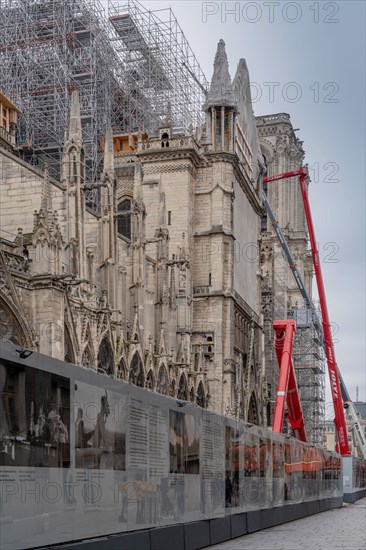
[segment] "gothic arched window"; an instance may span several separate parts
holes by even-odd
[[[109,374],[113,374],[114,368],[114,364],[113,353],[111,345],[107,337],[104,337],[100,345],[98,355],[98,363],[97,367],[99,372],[101,372]]]
[[[266,407],[267,422],[267,426],[270,427],[272,425],[271,412],[271,406],[269,402]]]
[[[82,366],[86,367],[87,368],[92,368],[93,364],[92,355],[88,345],[87,346],[83,353],[81,361]]]
[[[117,377],[125,380],[127,377],[127,370],[125,362],[123,359],[121,359],[117,367]]]
[[[182,374],[179,381],[179,384],[177,396],[178,399],[187,401],[188,399],[188,386],[186,378],[184,374]]]
[[[150,370],[147,375],[146,380],[146,388],[151,389],[149,390],[154,390],[154,376],[152,370]]]
[[[169,387],[169,394],[171,397],[175,397],[176,391],[176,384],[174,380],[173,379]]]
[[[203,408],[207,407],[206,406],[206,400],[204,388],[202,381],[201,381],[198,386],[197,392],[196,403],[198,405]]]
[[[140,357],[138,353],[135,353],[132,359],[129,377],[129,381],[136,385],[140,387],[144,387],[145,378],[144,375],[143,366]]]
[[[248,421],[249,423],[257,425],[258,423],[258,414],[257,403],[256,398],[254,392],[253,392],[250,399],[248,411]]]
[[[118,233],[126,238],[131,239],[131,199],[125,199],[118,204]]]
[[[163,395],[168,395],[168,377],[166,369],[164,365],[163,365],[159,368],[158,375],[156,389],[157,392],[162,394]]]
[[[195,388],[191,387],[190,394],[190,400],[193,404],[195,400],[195,394],[194,389]]]
[[[64,328],[64,360],[69,363],[75,363],[75,358],[73,350],[73,348],[70,335],[68,330],[66,326]]]
[[[161,146],[164,147],[169,147],[169,134],[168,132],[164,132],[161,136]]]

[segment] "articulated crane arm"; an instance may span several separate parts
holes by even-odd
[[[303,416],[292,358],[292,352],[294,336],[296,330],[296,326],[294,320],[275,320],[273,324],[275,335],[274,345],[280,370],[279,374],[273,424],[272,428],[273,432],[282,433],[285,403],[287,400],[288,415],[289,421],[295,437],[302,441],[307,441],[304,425]]]
[[[301,169],[284,173],[274,176],[268,177],[263,179],[263,183],[268,183],[294,177],[299,177],[300,186],[308,228],[314,269],[316,278],[321,310],[322,316],[322,321],[326,355],[335,415],[335,422],[338,438],[339,451],[342,456],[346,456],[351,454],[349,448],[342,399],[340,386],[339,373],[335,357],[335,353],[328,313],[326,298],[321,268],[318,250],[316,244],[315,234],[307,191],[306,181],[308,177],[307,169],[302,168]]]
[[[263,190],[262,195],[262,202],[265,207],[270,220],[280,244],[288,262],[290,268],[293,274],[294,278],[302,296],[307,307],[311,309],[312,307],[312,301],[302,280],[301,275],[293,258],[291,252],[278,221],[277,221],[265,192]]]

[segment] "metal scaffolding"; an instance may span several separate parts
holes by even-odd
[[[124,86],[116,100],[114,122],[117,128],[123,131],[144,130],[149,134],[153,134],[159,122],[166,114],[167,103],[170,101],[172,108],[173,127],[178,131],[187,131],[190,126],[197,127],[203,123],[202,110],[208,83],[202,70],[183,32],[170,8],[153,11],[146,10],[138,1],[132,0],[122,4],[109,0],[108,7],[108,16],[112,31],[110,37],[121,61],[119,67],[118,80],[123,82]]]
[[[273,302],[273,320],[280,319],[286,319],[287,315],[288,292],[289,280],[289,271],[287,262],[281,249],[276,243],[274,247],[273,284],[273,291],[275,298]]]
[[[23,110],[19,120],[17,140],[20,153],[24,159],[40,166],[44,160],[48,161],[51,177],[59,178],[61,153],[68,119],[71,91],[79,89],[84,142],[86,149],[86,175],[89,182],[97,181],[102,158],[99,143],[104,134],[111,107],[111,84],[113,77],[110,67],[115,63],[116,56],[108,42],[103,8],[98,1],[84,0],[0,0],[2,31],[0,37],[0,88]]]
[[[84,143],[86,148],[86,179],[89,185],[98,181],[102,164],[101,144],[108,124],[117,132],[131,132],[142,129],[152,134],[158,125],[170,99],[174,125],[184,128],[200,125],[207,81],[170,8],[151,13],[135,0],[120,4],[110,2],[108,16],[99,0],[0,0],[1,31],[0,36],[0,88],[22,111],[19,121],[17,140],[20,155],[29,162],[39,165],[47,159],[51,176],[59,180],[61,155],[68,118],[71,91],[79,89]],[[97,196],[94,192],[91,203],[97,208]]]
[[[265,340],[265,347],[264,351],[266,370],[267,394],[265,398],[267,403],[267,409],[266,413],[268,426],[272,424],[277,386],[279,374],[279,368],[273,344],[274,338],[273,321],[276,319],[287,319],[288,273],[288,266],[283,253],[278,243],[271,241],[266,241],[269,245],[271,252],[271,260],[268,273],[265,274],[262,292],[262,303]]]
[[[315,304],[313,309],[301,309],[293,310],[288,312],[288,317],[295,319],[297,326],[296,336],[294,340],[293,359],[303,412],[304,419],[308,440],[317,445],[324,445],[325,399],[325,367],[324,338],[320,320],[319,307]]]
[[[297,329],[294,340],[293,355],[293,360],[302,408],[307,438],[311,443],[324,445],[324,434],[323,430],[325,415],[325,362],[323,333],[320,321],[321,317],[318,306],[316,303],[312,309],[307,309],[300,294],[295,305],[290,305],[289,289],[292,276],[283,252],[278,244],[274,241],[272,251],[272,266],[267,278],[267,286],[262,293],[262,302],[264,314],[264,325],[265,337],[267,344],[265,348],[266,374],[267,383],[270,384],[270,397],[268,401],[271,411],[269,416],[273,417],[274,404],[279,372],[278,364],[273,345],[274,336],[273,325],[273,320],[292,319],[296,321]],[[286,421],[284,429],[288,428]]]

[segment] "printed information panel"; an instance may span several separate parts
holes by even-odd
[[[139,529],[224,516],[228,514],[342,495],[341,461],[339,456],[231,418],[209,412],[191,404],[160,395],[114,379],[34,353],[28,360],[22,362],[12,351],[0,363],[0,478],[1,482],[0,525],[2,550],[28,548]]]

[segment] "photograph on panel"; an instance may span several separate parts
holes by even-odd
[[[170,473],[199,474],[199,439],[200,435],[199,430],[199,425],[197,419],[192,415],[169,410],[169,432],[170,442],[169,446],[170,452]]]
[[[70,467],[70,385],[69,380],[58,375],[5,361],[0,362],[0,466],[59,467]]]
[[[126,466],[126,422],[127,416],[126,397],[115,392],[78,382],[75,385],[75,403],[74,407],[75,429],[75,464],[76,468],[124,470]]]

